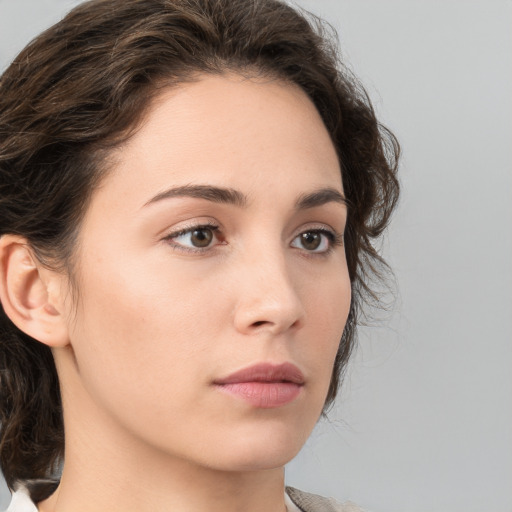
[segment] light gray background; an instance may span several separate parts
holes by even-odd
[[[320,424],[298,458],[287,467],[288,484],[343,500],[349,499],[374,512],[512,512],[512,205],[512,1],[506,0],[301,0],[297,3],[329,20],[339,32],[343,54],[365,84],[383,121],[399,136],[404,152],[401,174],[404,195],[383,249],[396,273],[399,285],[398,302],[388,319],[363,331],[341,398],[327,421]],[[0,66],[1,70],[30,39],[78,2],[71,0],[0,0]],[[6,506],[9,493],[2,491],[1,505]]]

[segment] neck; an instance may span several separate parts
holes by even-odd
[[[63,512],[71,510],[78,512],[105,510],[116,512],[140,512],[176,510],[183,512],[228,512],[232,511],[261,512],[266,511],[285,512],[283,469],[240,473],[199,470],[188,465],[176,463],[167,465],[164,471],[158,474],[154,471],[148,471],[143,474],[134,467],[124,466],[122,471],[116,473],[111,464],[92,473],[81,468],[79,475],[74,464],[67,466],[63,473],[60,485],[54,494],[39,505],[40,512]]]

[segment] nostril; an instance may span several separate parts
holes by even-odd
[[[258,327],[265,324],[267,322],[263,321],[257,321],[253,323],[253,326]]]

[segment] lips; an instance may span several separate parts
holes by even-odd
[[[273,408],[283,406],[295,400],[300,394],[305,381],[303,374],[296,366],[290,363],[285,363],[278,365],[274,365],[266,363],[261,363],[238,371],[226,377],[214,381],[214,386],[220,391],[239,399],[257,408]]]

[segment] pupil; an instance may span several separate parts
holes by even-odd
[[[321,236],[317,233],[313,233],[309,232],[311,233],[304,233],[302,236],[302,243],[305,248],[309,250],[313,250],[317,249],[320,245],[321,241]]]
[[[193,245],[197,247],[205,247],[209,245],[213,237],[212,229],[198,229],[193,231],[191,238]]]

